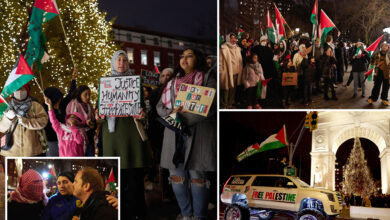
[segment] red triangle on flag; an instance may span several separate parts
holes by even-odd
[[[321,28],[322,29],[331,27],[335,27],[335,25],[326,14],[321,8],[320,24]]]
[[[261,81],[264,88],[272,78],[269,78]]]
[[[261,147],[257,144],[259,143],[255,143],[252,147],[257,150],[261,149],[259,148]]]
[[[0,95],[0,104],[7,103],[5,99],[4,100],[3,96]]]
[[[278,133],[275,138],[277,139],[285,145],[287,145],[286,134],[285,130],[285,126],[282,127],[282,128]]]
[[[34,75],[31,69],[27,63],[23,55],[20,55],[20,57],[18,61],[15,74],[18,75]]]
[[[54,1],[56,0],[36,0],[34,6],[35,7],[45,11],[46,12],[52,13],[59,14],[57,7]]]
[[[267,28],[273,28],[273,25],[270,17],[269,10],[267,10]]]
[[[49,175],[50,174],[55,177],[56,177],[55,170],[54,172],[54,167],[52,166],[49,171]]]
[[[372,69],[365,73],[364,75],[367,76],[371,75],[374,69],[373,67]]]
[[[383,37],[383,35],[380,37],[372,44],[366,49],[366,51],[370,51],[374,52],[381,41]]]
[[[113,174],[113,170],[112,168],[108,179],[107,182],[115,182],[115,179]]]

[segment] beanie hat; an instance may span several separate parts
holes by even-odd
[[[260,42],[261,42],[269,39],[268,38],[268,37],[264,35],[262,37],[261,35]]]
[[[41,176],[37,171],[30,169],[27,171],[21,176],[17,190],[12,193],[11,195],[11,199],[15,201],[20,203],[24,203],[33,204],[45,199],[43,180]]]
[[[45,97],[46,96],[50,99],[54,106],[54,104],[59,100],[62,98],[63,98],[63,94],[58,88],[54,87],[49,87],[44,90]]]
[[[67,178],[73,183],[74,181],[75,176],[72,172],[68,171],[64,171],[64,172],[59,173],[58,177],[63,176]]]
[[[71,113],[66,115],[65,121],[69,119],[68,118],[71,116],[69,115],[74,115],[80,119],[81,120],[81,124],[84,125],[85,125],[86,121],[86,120],[82,114],[78,112],[71,112]]]
[[[21,86],[27,90],[28,97],[30,94],[30,85],[28,84],[24,84],[26,85]]]

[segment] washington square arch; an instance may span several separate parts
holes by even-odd
[[[379,154],[381,174],[381,187],[384,194],[390,193],[389,185],[390,181],[390,116],[389,112],[379,111],[328,111],[326,112],[319,112],[318,124],[318,128],[312,132],[311,166],[311,172],[310,185],[314,187],[330,189],[335,191],[335,175],[336,153],[343,142],[356,137],[365,138],[373,142],[379,150]]]

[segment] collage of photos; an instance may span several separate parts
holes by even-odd
[[[390,113],[389,100],[390,68],[390,0],[230,0],[166,1],[146,0],[138,2],[114,0],[2,0],[0,4],[0,165],[0,220],[309,220],[390,220]]]

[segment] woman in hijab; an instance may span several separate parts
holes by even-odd
[[[43,180],[39,173],[34,170],[30,169],[20,177],[19,185],[16,190],[11,194],[10,199],[8,203],[7,210],[8,219],[21,219],[40,220],[42,212],[48,200],[44,192],[44,185]]]
[[[168,127],[165,127],[162,153],[161,158],[161,167],[169,169],[172,187],[179,205],[181,212],[177,219],[206,219],[210,188],[210,181],[209,174],[216,171],[216,97],[207,116],[208,117],[201,116],[186,112],[180,107],[174,109],[173,104],[174,103],[180,87],[182,83],[208,87],[216,88],[216,80],[213,76],[212,71],[204,73],[205,64],[205,59],[201,53],[195,49],[185,49],[180,59],[180,65],[173,77],[167,84],[164,89],[162,96],[157,106],[157,112],[161,117],[174,116],[176,112],[176,118],[180,120],[183,130],[178,132]]]
[[[43,146],[47,147],[46,136],[43,129],[44,129],[48,122],[48,116],[42,105],[30,96],[30,89],[28,85],[25,85],[13,93],[9,103],[9,107],[1,118],[0,121],[0,133],[13,132],[12,137],[12,143],[6,146],[1,146],[2,148],[0,154],[3,156],[21,156],[26,157],[39,155],[43,153]]]
[[[141,114],[141,118],[125,117],[106,117],[102,128],[103,156],[121,156],[121,177],[122,195],[127,195],[122,197],[121,207],[123,219],[141,219],[145,218],[146,208],[144,193],[144,168],[151,166],[151,156],[146,145],[146,138],[143,130],[143,126],[136,126],[139,121],[146,115],[142,112]],[[112,72],[111,76],[128,76],[132,75],[129,67],[129,63],[127,55],[125,51],[120,50],[114,53],[111,63]]]

